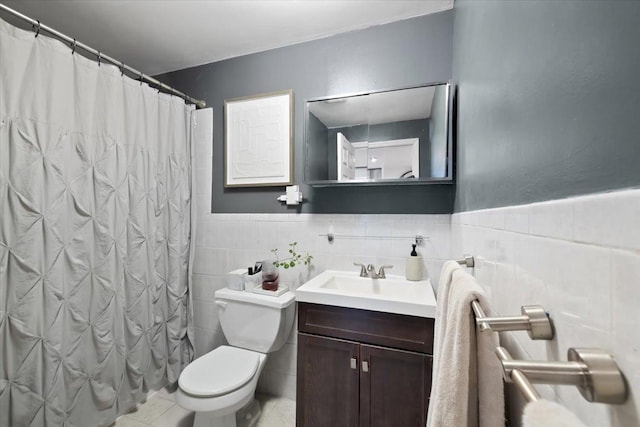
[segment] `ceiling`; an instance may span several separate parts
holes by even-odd
[[[429,118],[431,114],[432,104],[436,86],[421,87],[376,93],[374,94],[331,99],[326,101],[309,102],[309,110],[328,128],[337,128],[365,124],[371,125]]]
[[[0,0],[3,4],[45,24],[149,75],[158,74],[329,36],[336,34],[446,10],[453,8],[453,0],[415,0],[411,1],[359,0],[282,0],[278,1],[256,0],[184,0],[180,1],[157,0]]]

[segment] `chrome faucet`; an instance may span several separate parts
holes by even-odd
[[[393,268],[393,265],[385,265],[381,266],[377,274],[377,277],[382,279],[386,278],[385,269],[389,269]]]
[[[365,265],[360,263],[355,263],[354,261],[354,265],[361,267],[360,273],[360,277],[366,277],[376,279],[382,279],[386,278],[385,269],[389,269],[393,267],[393,265],[385,265],[381,266],[378,272],[376,274],[375,268],[372,264],[368,264],[365,268]]]
[[[353,262],[354,266],[358,266],[361,267],[360,272],[360,277],[368,277],[367,269],[364,264]]]

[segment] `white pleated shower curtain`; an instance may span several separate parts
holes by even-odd
[[[191,108],[178,98],[166,95],[121,74],[117,67],[98,63],[78,55],[61,42],[17,28],[0,19],[0,426],[97,426],[107,424],[137,403],[144,391],[175,381],[193,353],[186,329],[191,328],[188,278],[191,211]]]

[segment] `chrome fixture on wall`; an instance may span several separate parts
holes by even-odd
[[[568,348],[568,362],[514,360],[505,348],[497,347],[496,354],[502,364],[504,379],[517,385],[527,401],[536,401],[541,399],[540,395],[531,383],[573,385],[577,387],[584,398],[590,402],[613,404],[621,404],[626,401],[628,392],[624,377],[612,355],[601,349],[595,348]],[[473,300],[471,304],[476,323],[481,331],[504,331],[527,330],[531,339],[541,339],[550,340],[555,337],[549,314],[539,305],[521,306],[522,316],[494,317],[487,317],[478,300]],[[474,258],[470,255],[464,255],[464,259],[456,260],[459,264],[469,267],[474,267]]]
[[[318,234],[319,237],[326,237],[328,242],[331,243],[336,239],[362,239],[369,240],[367,239],[378,240],[396,240],[413,239],[418,246],[422,246],[425,240],[429,240],[429,238],[421,235],[409,236],[400,236],[378,235],[345,235],[335,234],[330,232],[325,234]]]
[[[493,331],[497,332],[508,331],[517,331],[526,330],[532,340],[553,340],[554,334],[550,318],[542,306],[536,305],[521,306],[521,316],[487,317],[484,312],[478,301],[472,301],[471,305],[476,317],[476,322],[482,331]]]
[[[532,340],[551,340],[554,336],[553,328],[549,317],[544,308],[538,305],[529,305],[521,307],[521,316],[493,317],[487,317],[484,312],[478,301],[474,300],[471,305],[475,315],[477,323],[481,331],[493,331],[497,332],[526,330]],[[465,254],[463,258],[455,261],[460,265],[470,268],[475,267],[475,260],[473,256],[469,254]]]
[[[505,381],[515,383],[528,401],[540,400],[540,396],[531,383],[573,385],[577,387],[584,398],[590,402],[613,404],[621,404],[625,402],[627,397],[627,388],[622,373],[612,356],[603,350],[595,348],[569,348],[568,353],[568,362],[513,360],[505,348],[499,346],[495,351],[503,367]]]
[[[472,268],[475,267],[475,261],[473,256],[468,254],[464,254],[462,259],[456,260],[457,263],[463,266],[468,268]]]

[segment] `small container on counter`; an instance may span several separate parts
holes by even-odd
[[[258,286],[261,286],[262,282],[262,274],[261,272],[255,273],[251,270],[249,271],[253,274],[247,273],[244,276],[245,290],[251,290]]]
[[[245,289],[245,283],[246,269],[238,269],[228,273],[226,279],[226,285],[229,289],[241,291]]]
[[[411,246],[413,247],[409,257],[407,257],[406,261],[406,265],[405,276],[407,280],[413,281],[417,281],[422,280],[423,276],[423,258],[416,251],[416,243]]]

